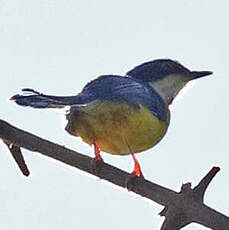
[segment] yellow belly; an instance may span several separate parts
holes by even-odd
[[[95,143],[101,150],[112,154],[123,155],[130,153],[130,149],[135,153],[143,151],[150,148],[160,141],[165,134],[168,127],[169,121],[160,121],[157,117],[153,116],[149,110],[143,107],[139,108],[135,108],[125,103],[110,102],[104,101],[106,102],[98,102],[79,107],[72,107],[70,111],[69,122],[66,128],[70,133],[76,136],[80,136],[85,143],[91,144]]]

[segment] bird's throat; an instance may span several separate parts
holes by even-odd
[[[187,81],[185,81],[183,76],[172,74],[174,75],[170,75],[162,79],[152,82],[149,83],[152,88],[157,91],[157,92],[161,97],[166,104],[168,105],[172,103],[173,99],[177,96],[180,91],[187,83]]]

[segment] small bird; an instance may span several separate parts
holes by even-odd
[[[95,162],[104,162],[99,152],[102,151],[116,155],[124,155],[131,154],[135,164],[132,176],[143,176],[140,165],[134,154],[147,150],[157,144],[164,136],[168,128],[170,121],[170,113],[169,106],[182,88],[190,81],[213,74],[209,71],[191,71],[176,61],[168,59],[158,59],[140,65],[127,72],[125,76],[107,75],[102,75],[88,83],[86,85],[80,93],[74,96],[56,96],[46,95],[29,88],[21,89],[26,94],[18,95],[14,95],[11,99],[20,105],[38,108],[63,108],[70,105],[70,109],[67,111],[66,116],[68,122],[65,129],[72,135],[81,137],[83,141],[90,145],[94,146]]]

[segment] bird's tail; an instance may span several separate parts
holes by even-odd
[[[14,101],[18,104],[22,106],[28,106],[36,108],[62,108],[68,105],[72,105],[76,103],[76,96],[56,96],[46,95],[29,88],[25,88],[21,90],[25,93],[22,95],[17,94],[10,98],[10,100]]]

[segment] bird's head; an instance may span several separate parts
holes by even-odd
[[[155,89],[162,98],[168,105],[172,103],[173,99],[176,97],[179,92],[189,81],[193,80],[212,74],[212,72],[208,71],[191,71],[176,61],[168,59],[159,59],[150,62],[144,63],[138,66],[131,70],[127,74],[128,76],[142,81],[148,84]]]

